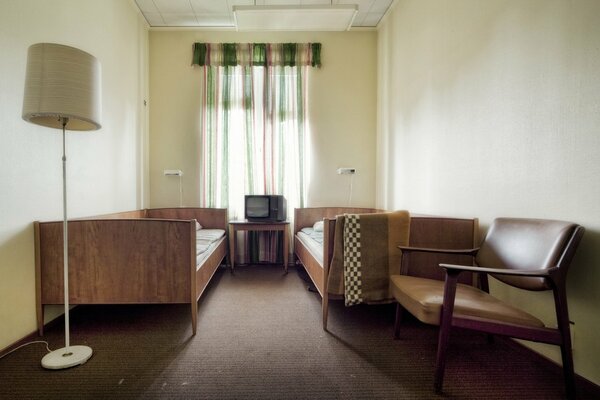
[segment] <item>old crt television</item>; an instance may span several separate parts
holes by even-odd
[[[263,221],[267,222],[282,221],[286,221],[286,200],[284,196],[280,195],[245,195],[245,218],[249,221],[258,222]]]

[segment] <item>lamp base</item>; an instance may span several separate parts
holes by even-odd
[[[78,345],[76,346],[64,347],[53,351],[45,355],[41,362],[43,368],[56,370],[68,368],[83,364],[92,356],[92,351],[91,347]]]

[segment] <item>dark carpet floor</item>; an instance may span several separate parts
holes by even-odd
[[[223,269],[219,270],[199,303],[198,334],[192,338],[189,306],[175,305],[81,306],[71,314],[71,343],[91,345],[95,354],[86,364],[63,371],[46,371],[39,364],[46,351],[41,343],[22,348],[0,360],[0,399],[413,399],[562,399],[564,391],[562,376],[553,369],[539,363],[501,340],[489,344],[483,335],[461,331],[454,334],[451,340],[443,395],[432,392],[437,329],[408,318],[399,341],[392,340],[394,307],[390,305],[344,307],[340,301],[332,302],[328,334],[321,329],[320,296],[308,291],[302,273],[291,267],[288,275],[275,266],[238,267],[233,275]],[[63,327],[58,324],[46,330],[45,338],[53,349],[64,346]],[[592,398],[580,391],[579,398]]]

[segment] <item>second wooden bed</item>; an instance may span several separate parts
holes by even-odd
[[[366,208],[338,207],[296,208],[294,214],[294,254],[298,261],[305,269],[322,299],[322,317],[323,329],[327,329],[329,299],[339,299],[340,295],[330,293],[327,286],[330,265],[333,255],[333,250],[336,216],[344,214],[362,214],[386,212],[386,210]],[[409,246],[416,247],[455,249],[472,248],[478,244],[478,218],[458,218],[418,215],[410,215]],[[471,262],[470,257],[456,255],[442,254],[413,253],[402,256],[402,265],[398,265],[398,272],[410,274],[417,271],[419,276],[429,277],[435,279],[443,279],[443,272],[437,265],[442,262],[458,264]],[[307,234],[317,221],[322,221],[322,242],[316,241]]]

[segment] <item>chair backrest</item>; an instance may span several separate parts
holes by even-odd
[[[497,218],[491,225],[476,257],[476,264],[482,267],[495,268],[537,270],[559,267],[564,277],[583,233],[583,227],[570,222],[551,220],[512,218]],[[512,286],[530,290],[546,290],[551,289],[550,282],[545,278],[520,277],[499,275],[494,275],[494,277]]]
[[[415,247],[451,249],[470,249],[479,244],[478,231],[479,233],[478,219],[458,218],[435,216],[418,215],[412,214],[411,219],[409,245]],[[471,265],[473,261],[472,257],[467,255],[440,254],[423,252],[410,252],[402,256],[402,263],[401,274],[444,281],[445,273],[443,269],[439,267],[439,263],[444,263],[464,265]],[[473,284],[472,274],[462,273],[459,278],[459,282],[469,285]]]

